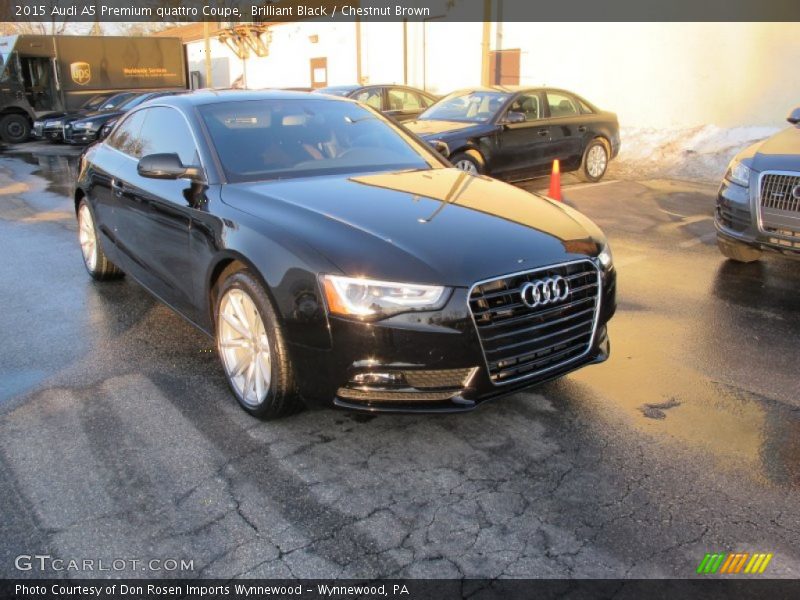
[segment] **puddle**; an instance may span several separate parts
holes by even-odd
[[[47,191],[68,197],[71,196],[77,171],[78,156],[71,156],[25,153],[19,153],[12,156],[36,167],[31,174],[44,178],[48,181]]]

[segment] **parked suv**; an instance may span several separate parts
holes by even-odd
[[[792,110],[787,120],[792,126],[763,141],[754,144],[737,154],[729,165],[720,187],[715,214],[718,246],[724,256],[737,262],[752,262],[758,260],[764,251],[773,252],[800,259],[800,106]]]

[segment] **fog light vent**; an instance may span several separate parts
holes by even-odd
[[[401,372],[363,372],[355,375],[352,379],[353,384],[361,386],[405,386],[406,382],[405,378]]]

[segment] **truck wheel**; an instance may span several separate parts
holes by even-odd
[[[761,251],[741,243],[734,242],[718,235],[717,240],[718,247],[721,253],[727,258],[736,262],[745,263],[755,262],[761,258]]]
[[[25,116],[17,114],[11,114],[5,116],[0,119],[0,138],[7,143],[20,143],[25,141],[30,137],[31,125],[29,121]]]

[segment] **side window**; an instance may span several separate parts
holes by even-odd
[[[382,110],[381,88],[371,88],[360,92],[353,97],[356,101],[367,105],[379,111]]]
[[[147,117],[140,132],[141,144],[141,155],[164,153],[177,153],[183,164],[187,166],[196,166],[199,162],[196,146],[190,130],[182,115],[175,109],[167,107],[153,107],[145,110]]]
[[[436,101],[435,99],[422,95],[420,95],[420,101],[421,105],[423,108],[427,108],[433,105]]]
[[[526,121],[534,121],[541,118],[540,100],[538,94],[522,94],[514,101],[508,110],[511,112],[516,112],[524,114]]]
[[[140,134],[145,117],[148,110],[144,109],[136,112],[125,117],[125,119],[116,129],[113,134],[106,143],[111,147],[116,149],[123,153],[136,159],[141,158],[142,154],[141,149],[141,139]]]
[[[580,106],[581,110],[584,114],[593,114],[594,110],[584,101],[580,99],[577,99],[578,102]]]
[[[579,114],[579,110],[576,103],[572,97],[562,93],[548,91],[547,94],[548,103],[550,111],[550,116],[555,118],[562,117],[567,117]]]
[[[424,107],[418,95],[414,92],[397,88],[393,88],[388,90],[388,110],[419,110]]]

